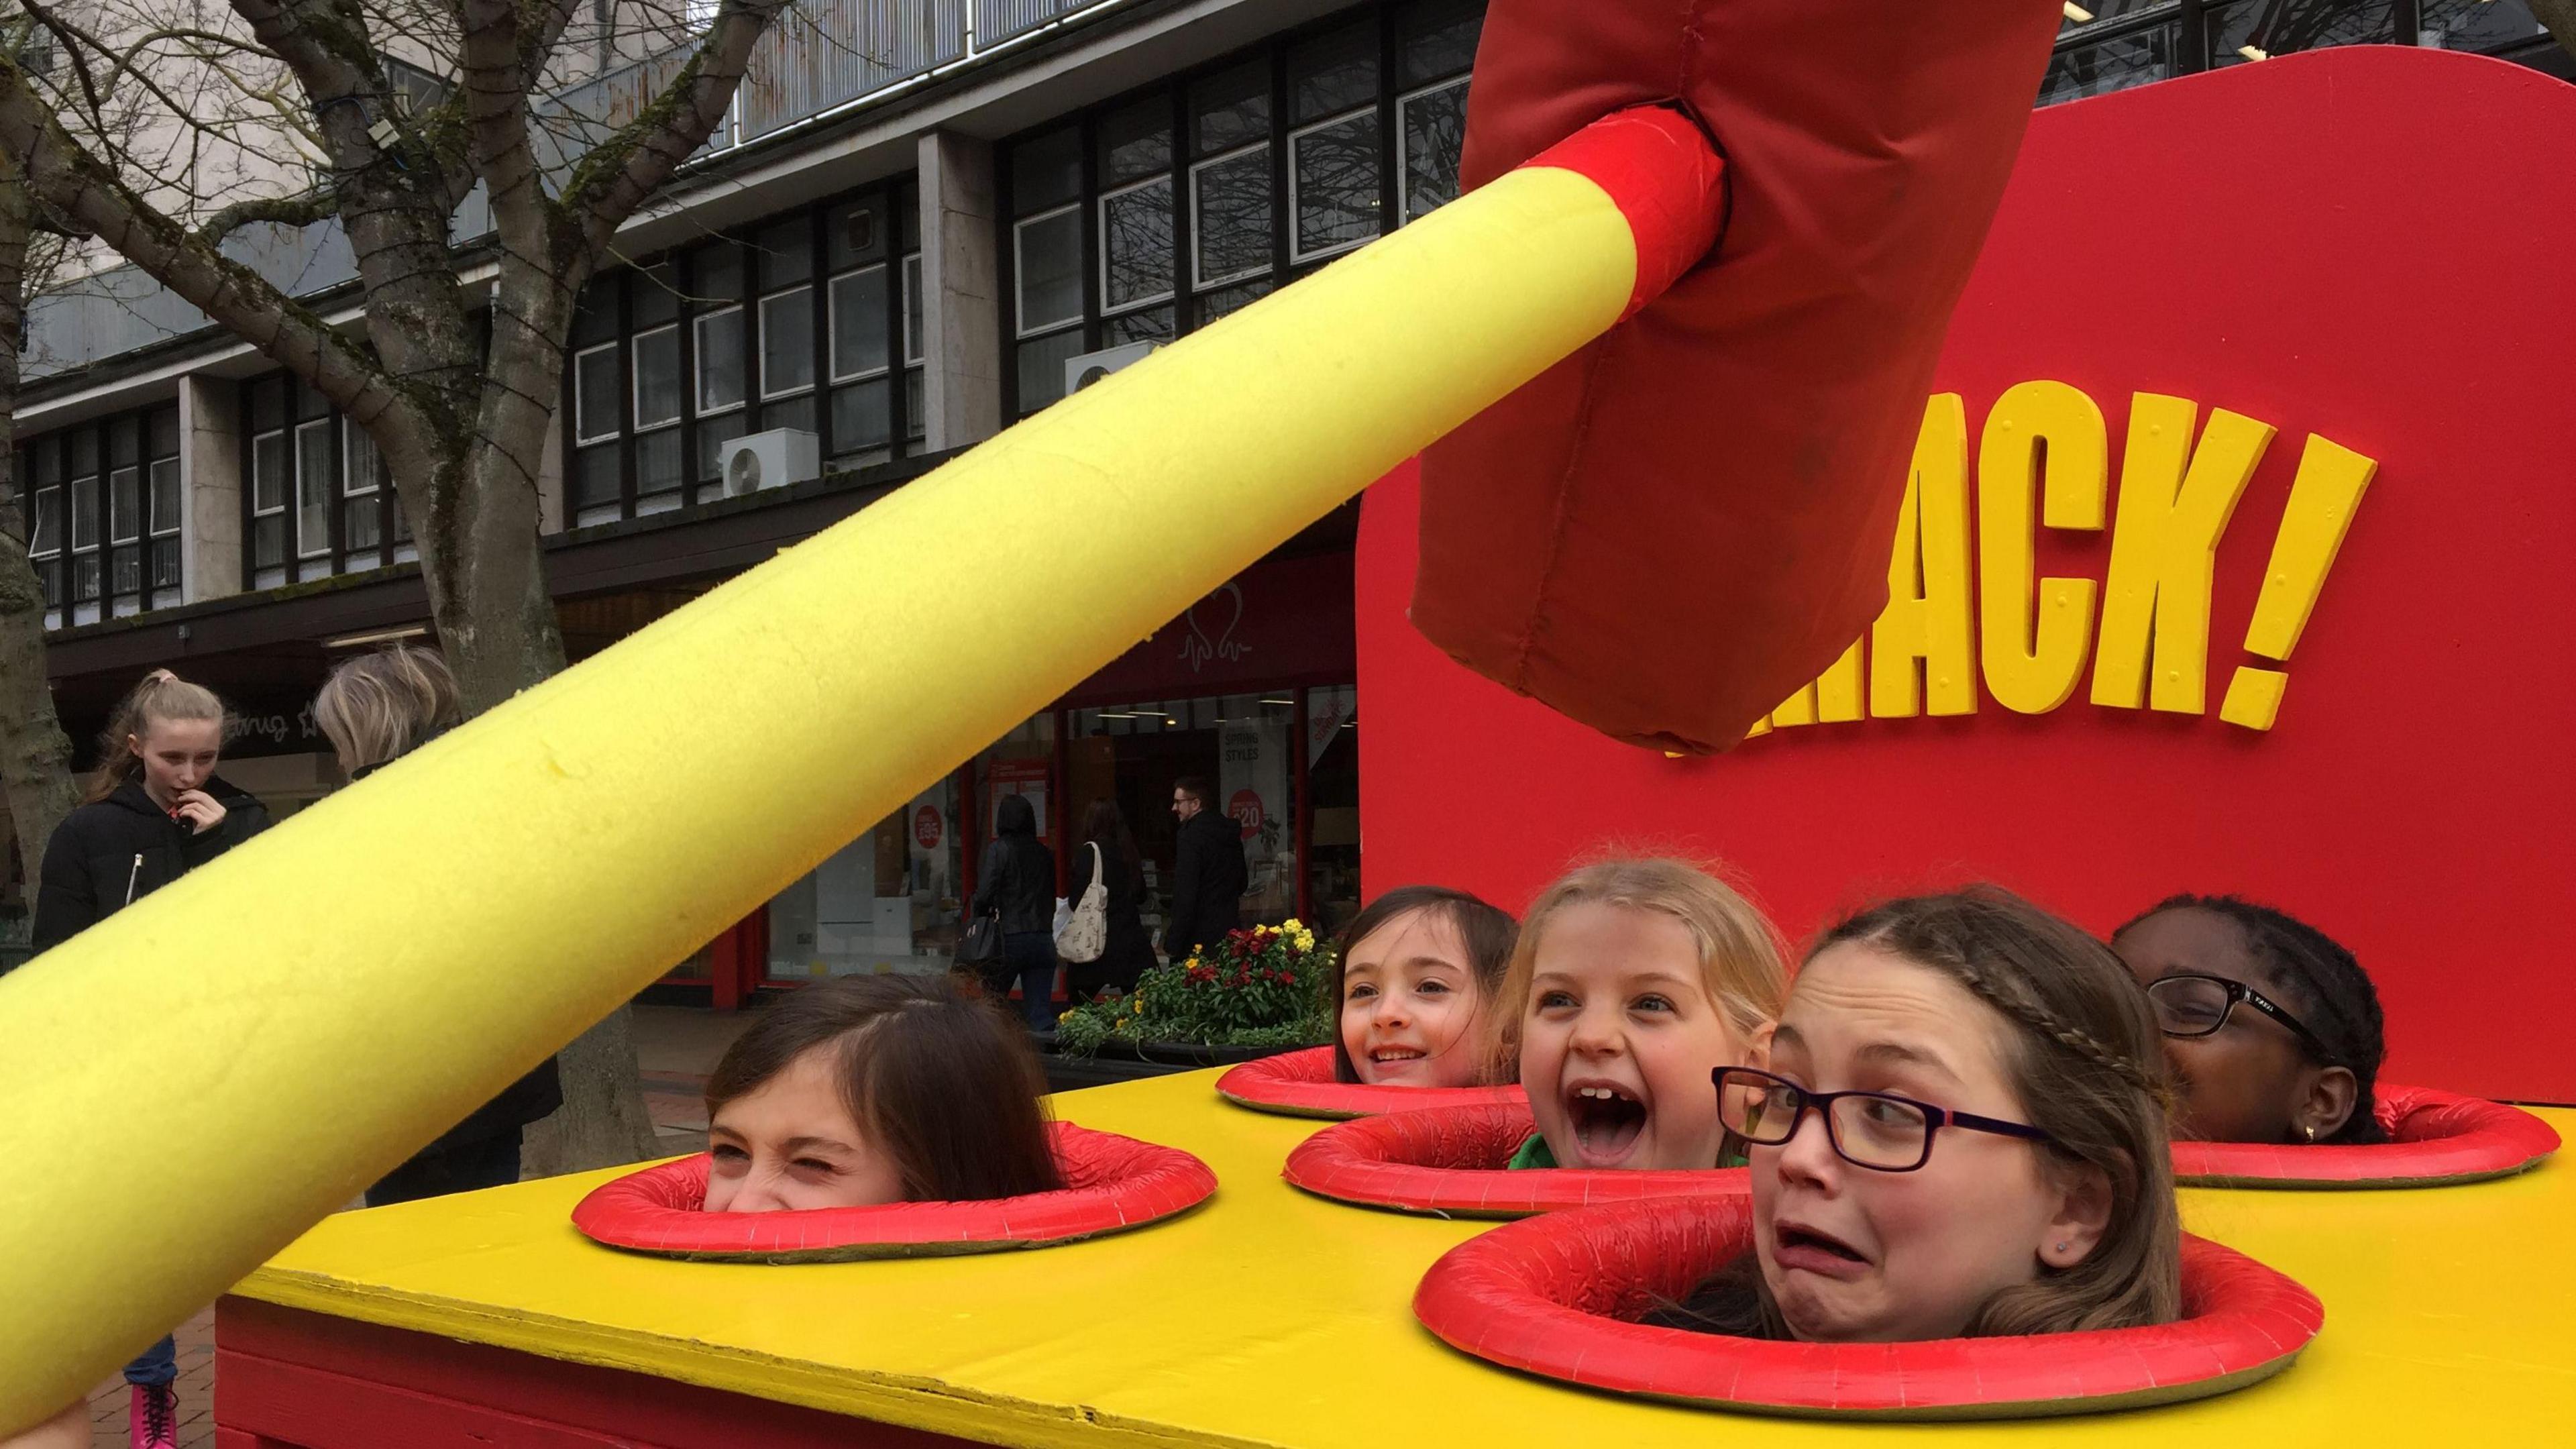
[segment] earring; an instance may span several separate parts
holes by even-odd
[[[2305,1141],[2312,1146],[2315,1142],[2317,1134],[2314,1124],[2303,1124],[2303,1130]]]
[[[2055,1244],[2055,1251],[2064,1252],[2071,1246],[2068,1241],[2061,1241]]]

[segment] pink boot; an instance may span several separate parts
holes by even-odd
[[[132,1385],[129,1422],[131,1449],[177,1449],[175,1386],[166,1385]]]

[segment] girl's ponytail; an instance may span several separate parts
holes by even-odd
[[[142,762],[129,741],[147,735],[154,723],[177,720],[215,721],[228,734],[229,719],[220,700],[209,690],[182,680],[167,669],[159,669],[146,676],[115,708],[99,741],[99,763],[84,794],[82,803],[99,803],[140,774]]]

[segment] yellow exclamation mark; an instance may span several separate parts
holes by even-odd
[[[2244,643],[2246,652],[2286,662],[2296,646],[2363,495],[2378,466],[2376,461],[2311,433],[2306,443]],[[2287,681],[2285,672],[2244,666],[2235,670],[2220,710],[2223,720],[2252,729],[2267,730],[2273,726]]]

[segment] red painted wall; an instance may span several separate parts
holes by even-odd
[[[1424,878],[1470,887],[1516,907],[1574,856],[1609,843],[1722,855],[1795,937],[1880,893],[1978,878],[2005,882],[2103,932],[2170,891],[2236,891],[2308,917],[2352,946],[2380,985],[2389,1013],[2389,1079],[2526,1099],[2576,1101],[2576,675],[2576,267],[2576,88],[2507,65],[2434,51],[2356,47],[2306,54],[2050,109],[2038,115],[1995,228],[1954,324],[1936,386],[1965,398],[1971,471],[1988,408],[2012,384],[2053,378],[2089,393],[2108,422],[2114,513],[2131,393],[2155,391],[2252,416],[2280,429],[2219,544],[2204,715],[2093,706],[2083,684],[2052,714],[2014,715],[1981,691],[1975,714],[1782,728],[1719,759],[1678,761],[1610,743],[1459,668],[1405,626],[1416,509],[1409,472],[1373,489],[1364,516],[1356,582],[1368,889]],[[2217,717],[2241,644],[2304,441],[2313,432],[2380,462],[2296,652],[2275,728],[2257,733]],[[2112,549],[2103,532],[2041,535],[2040,573],[2103,578]]]

